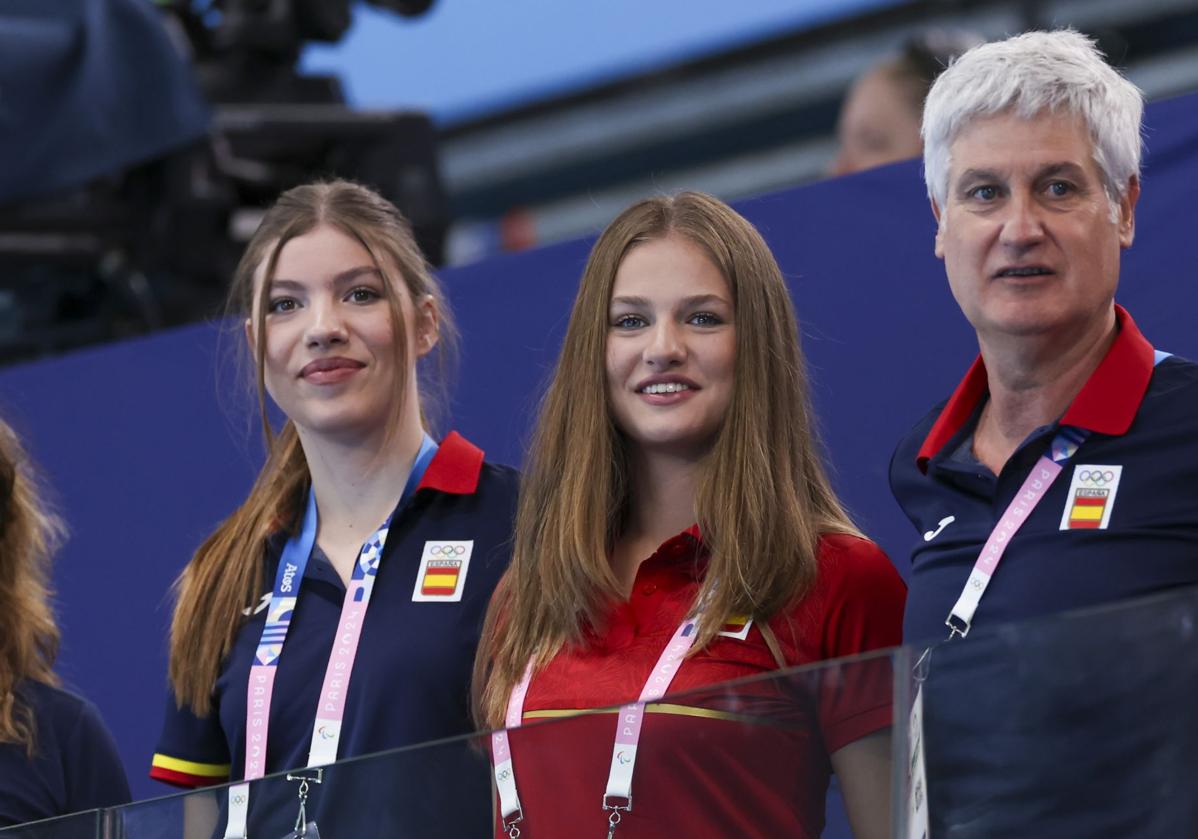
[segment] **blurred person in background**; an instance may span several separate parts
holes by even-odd
[[[63,534],[62,524],[44,504],[31,463],[12,429],[0,420],[0,827],[129,802],[131,792],[113,740],[93,704],[62,689],[53,668],[60,636],[50,602],[49,571],[51,558]]]
[[[836,129],[838,151],[829,169],[830,176],[843,175],[919,156],[922,150],[920,127],[924,101],[935,79],[955,57],[982,40],[967,33],[936,30],[908,41],[898,55],[886,58],[856,80],[843,103]]]

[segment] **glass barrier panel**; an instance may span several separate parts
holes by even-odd
[[[481,739],[476,735],[341,761],[322,768],[319,779],[307,782],[306,822],[316,824],[308,833],[314,839],[335,839],[347,837],[487,836],[490,828],[490,776],[487,755],[480,749]],[[118,824],[114,836],[132,839],[210,839],[226,835],[230,786],[223,786],[125,806],[116,812]],[[316,778],[315,769],[267,776],[249,784],[249,836],[255,839],[282,839],[297,829],[301,777]]]
[[[103,839],[106,814],[103,810],[91,810],[56,818],[27,823],[0,829],[0,835],[7,839]]]
[[[926,788],[931,836],[976,837],[1043,836],[1169,838],[1198,835],[1198,590],[1188,589],[1136,601],[986,630],[976,628],[967,638],[933,645],[919,667],[899,679],[900,707],[907,707],[919,686],[923,703],[923,732],[899,730],[895,741],[922,736],[926,761]],[[904,823],[899,836],[920,836]],[[907,655],[918,660],[923,651],[910,650]],[[904,800],[914,792],[905,780]]]
[[[632,811],[621,811],[617,839],[670,836],[807,837],[851,838],[836,796],[825,814],[833,766],[846,765],[855,775],[844,784],[851,811],[867,814],[885,828],[890,818],[889,728],[892,720],[893,654],[888,652],[796,669],[671,695],[648,705],[636,754]],[[495,837],[489,735],[474,735],[342,761],[323,768],[319,784],[310,782],[304,811],[319,839],[374,837]],[[606,834],[611,813],[602,807],[609,766],[631,757],[612,748],[622,717],[618,709],[529,708],[525,725],[509,734],[525,818],[518,826],[522,839]],[[116,839],[209,839],[225,836],[229,788],[219,787],[129,805],[112,811],[107,835]],[[249,835],[255,839],[283,839],[297,828],[299,782],[282,773],[250,784]],[[685,666],[702,666],[699,657]]]
[[[669,695],[647,706],[636,750],[615,743],[617,732],[633,721],[617,708],[562,717],[574,710],[526,708],[524,727],[508,732],[523,815],[521,838],[604,834],[614,811],[604,809],[604,795],[613,765],[634,765],[631,811],[621,812],[616,837],[704,836],[819,837],[827,821],[837,828],[825,835],[847,837],[843,815],[826,816],[825,805],[834,768],[848,772],[841,784],[851,813],[886,829],[890,822],[891,776],[889,733],[892,718],[894,665],[889,651]],[[702,651],[682,666],[702,667]],[[628,803],[613,797],[607,804]]]
[[[669,836],[773,836],[851,838],[850,821],[874,834],[907,837],[1112,836],[1163,839],[1197,835],[1198,795],[1198,588],[1019,624],[975,629],[968,638],[815,665],[669,695],[647,706],[636,751],[616,746],[617,731],[628,722],[621,710],[526,707],[525,725],[508,733],[524,819],[517,824],[522,839],[605,834],[613,811],[603,809],[611,765],[634,765],[631,811],[620,810],[616,839]],[[495,837],[489,735],[478,734],[339,762],[324,768],[320,784],[310,783],[305,810],[319,837]],[[211,839],[225,835],[229,791],[221,787],[6,829],[0,835],[36,839]],[[255,839],[283,839],[297,828],[299,782],[281,774],[251,784],[249,834]],[[928,829],[908,815],[917,796],[927,805]],[[918,742],[925,759],[922,780],[909,757]],[[909,714],[917,695],[922,706],[922,723],[912,729]],[[684,665],[693,669],[707,664],[702,651]],[[579,696],[593,695],[601,685],[579,685]],[[837,773],[843,797],[828,794]]]

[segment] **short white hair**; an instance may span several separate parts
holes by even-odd
[[[943,209],[947,197],[951,145],[971,120],[1011,110],[1028,120],[1046,110],[1078,115],[1085,121],[1093,142],[1093,155],[1112,203],[1122,198],[1131,177],[1140,175],[1143,93],[1106,62],[1093,40],[1070,28],[1051,32],[1035,31],[975,47],[961,55],[937,79],[926,98],[921,131],[924,141],[924,174],[929,196]]]

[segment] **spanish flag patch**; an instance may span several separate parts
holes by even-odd
[[[1079,465],[1075,466],[1059,530],[1090,529],[1107,529],[1113,509],[1123,466],[1113,465]]]
[[[413,602],[459,602],[462,597],[473,545],[473,541],[443,540],[433,540],[425,543],[412,597]]]

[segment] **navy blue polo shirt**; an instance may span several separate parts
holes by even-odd
[[[1062,423],[1091,433],[1011,541],[974,617],[973,627],[988,626],[1143,595],[1198,582],[1198,364],[1171,356],[1155,366],[1154,351],[1123,307],[1116,307],[1118,333],[1109,351],[1059,421],[1032,431],[996,476],[972,456],[972,436],[988,391],[986,370],[979,357],[950,399],[933,410],[899,443],[890,466],[891,491],[919,534],[912,550],[904,638],[914,643],[947,637],[945,622],[986,540]],[[1108,476],[1118,471],[1118,484],[1098,483],[1107,492],[1096,499],[1078,494],[1077,481],[1096,472]]]
[[[488,601],[509,560],[518,480],[513,469],[483,463],[483,452],[452,432],[441,444],[412,496],[400,504],[393,516],[348,689],[338,758],[345,758],[472,732],[469,708],[470,673]],[[316,549],[307,566],[286,644],[278,663],[271,708],[266,767],[267,774],[305,766],[317,704],[346,588],[328,560]],[[168,783],[191,787],[243,778],[248,674],[266,617],[264,608],[245,622],[223,664],[214,689],[212,713],[200,718],[169,696],[163,730],[149,774]],[[473,541],[472,552],[459,581],[430,573],[422,559],[428,545],[448,541]],[[284,540],[280,538],[267,554],[264,597],[269,594]],[[251,826],[263,800],[251,794]],[[326,784],[313,799],[330,799],[332,790]],[[294,819],[295,809],[288,804],[279,816]],[[442,595],[458,588],[460,602]]]
[[[1168,747],[1155,714],[1187,706],[1198,689],[1198,670],[1160,640],[1168,633],[1139,631],[1158,619],[1150,606],[1146,620],[1076,614],[1070,622],[1029,619],[1198,584],[1198,364],[1172,356],[1160,361],[1124,309],[1116,307],[1119,332],[1106,355],[1059,421],[1033,431],[996,476],[972,456],[972,438],[987,391],[986,371],[979,358],[951,398],[928,415],[899,445],[889,471],[893,493],[916,528],[904,630],[908,643],[946,638],[945,620],[992,530],[1062,423],[1091,433],[1012,539],[981,600],[969,637],[933,648],[924,688],[924,737],[932,835],[958,838],[1018,835],[1174,837],[1192,809],[1156,800],[1191,801],[1197,728],[1179,719],[1170,726],[1180,749]],[[1019,629],[999,627],[1025,620]]]
[[[111,735],[92,704],[69,692],[35,681],[23,681],[16,688],[17,699],[31,710],[36,729],[34,755],[30,757],[23,744],[0,743],[0,827],[88,810],[119,805],[130,802],[130,792],[124,770]]]

